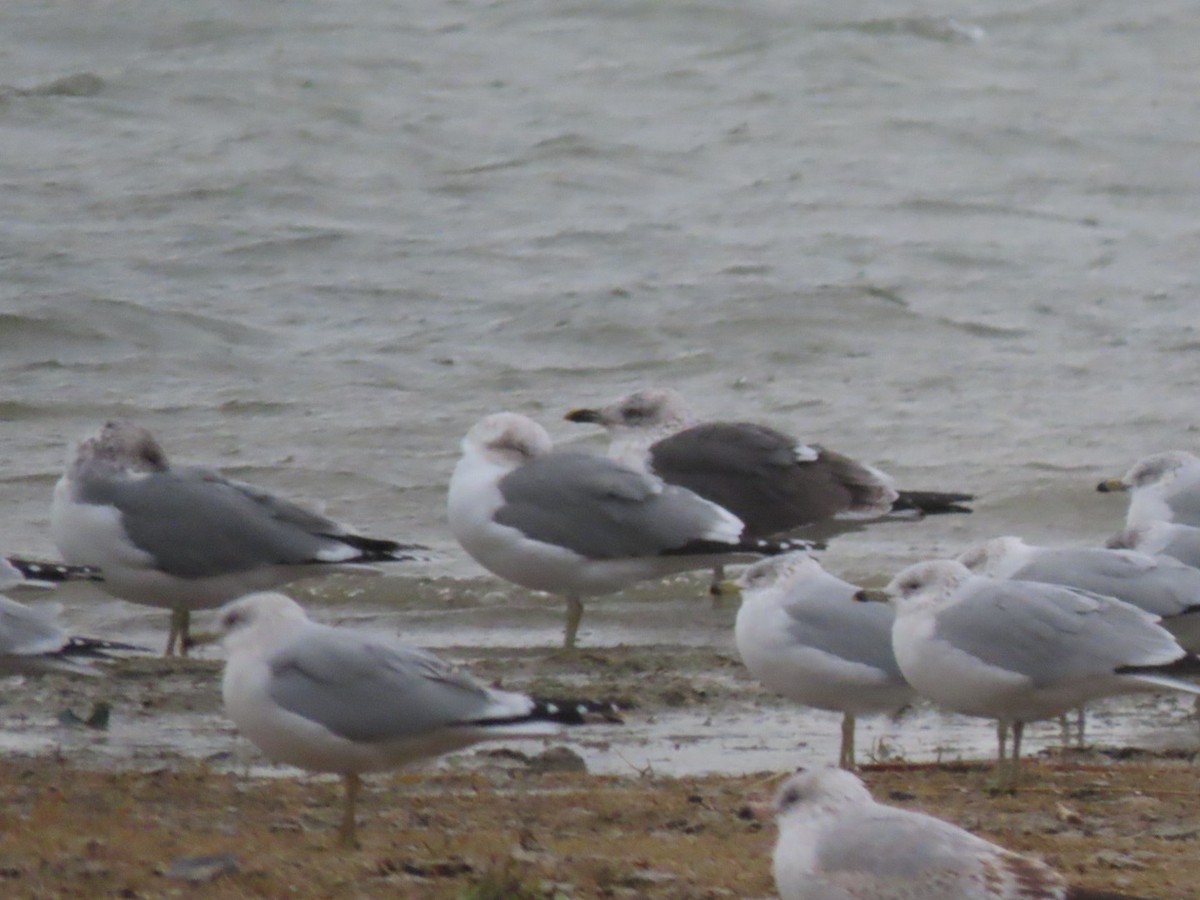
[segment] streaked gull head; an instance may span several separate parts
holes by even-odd
[[[1003,536],[984,541],[959,554],[957,560],[973,573],[996,578],[1006,578],[1018,569],[1029,559],[1031,548],[1018,536]]]
[[[464,453],[474,453],[504,467],[513,468],[553,450],[553,440],[543,426],[525,416],[510,412],[501,412],[486,416],[478,422],[467,432],[462,444]]]
[[[950,603],[959,587],[973,576],[968,568],[956,560],[931,560],[914,564],[898,572],[884,589],[899,614],[907,610],[939,609]]]
[[[72,475],[85,467],[91,470],[113,473],[123,472],[141,474],[168,471],[169,465],[166,454],[150,431],[129,421],[107,421],[96,435],[81,442],[71,463]]]

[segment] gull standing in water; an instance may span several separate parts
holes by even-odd
[[[339,773],[345,786],[345,803],[339,838],[344,847],[355,844],[355,809],[361,774],[395,768],[488,740],[554,735],[567,725],[620,720],[611,704],[586,701],[550,701],[485,687],[463,671],[427,652],[385,635],[313,623],[296,602],[280,593],[257,593],[226,604],[219,617],[227,656],[222,685],[225,710],[242,734],[273,760],[313,771]]]
[[[841,769],[798,770],[781,785],[775,799],[778,834],[773,856],[773,873],[781,900],[1140,900],[1130,895],[1072,885],[1048,865],[1033,857],[1017,854],[941,819],[921,813],[877,803],[858,776]]]
[[[589,453],[555,449],[544,427],[522,415],[505,412],[487,416],[469,430],[449,486],[448,509],[450,528],[467,553],[491,572],[524,587],[565,596],[568,606],[564,647],[574,647],[582,610],[581,597],[615,592],[639,581],[808,546],[807,542],[777,542],[749,537],[737,516],[686,489],[666,484],[655,476]]]
[[[735,624],[735,641],[740,657],[752,675],[769,690],[808,707],[843,712],[839,765],[846,769],[855,767],[855,716],[898,711],[916,696],[901,673],[890,642],[895,612],[883,604],[858,604],[851,602],[860,588],[825,571],[815,559],[799,552],[762,560],[747,568],[735,583],[743,596]]]
[[[1026,581],[998,580],[976,575],[956,560],[934,560],[915,564],[899,572],[882,592],[862,591],[859,599],[889,599],[895,607],[892,645],[902,673],[918,693],[955,712],[998,720],[1001,726],[996,787],[1006,789],[1016,785],[1024,723],[1056,717],[1093,699],[1117,694],[1171,690],[1200,695],[1199,687],[1166,676],[1184,667],[1194,672],[1196,662],[1154,616],[1120,600],[1050,584]],[[1004,765],[1004,732],[1010,724],[1014,736],[1011,763]]]
[[[54,489],[50,533],[66,561],[102,569],[104,591],[130,602],[168,608],[173,613],[165,655],[173,654],[177,638],[183,655],[188,651],[190,611],[215,607],[246,593],[321,574],[361,569],[363,565],[414,559],[416,545],[365,537],[334,521],[249,484],[225,478],[207,468],[170,466],[163,449],[148,430],[127,421],[111,421],[82,443]]]

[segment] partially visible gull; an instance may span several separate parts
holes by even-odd
[[[1162,626],[1172,633],[1185,650],[1200,651],[1200,571],[1171,558],[1152,556],[1138,551],[1089,547],[1046,547],[1027,544],[1020,537],[1006,536],[991,539],[971,547],[956,558],[974,573],[990,577],[1057,584],[1120,599],[1160,618]]]
[[[1152,555],[1170,557],[1194,568],[1200,568],[1200,527],[1177,522],[1159,521],[1149,521],[1142,524],[1125,529],[1107,541],[1107,547],[1115,549],[1129,549]]]
[[[225,478],[206,468],[170,466],[162,448],[149,431],[128,421],[111,421],[82,443],[55,488],[50,533],[67,562],[98,567],[103,571],[102,589],[123,600],[171,609],[173,617],[165,655],[172,655],[178,637],[182,653],[187,653],[190,611],[215,607],[240,595],[311,576],[360,568],[364,564],[410,560],[416,545],[365,537],[341,524],[249,484]]]
[[[91,675],[99,674],[91,665],[95,660],[109,658],[108,650],[134,650],[131,646],[92,638],[72,636],[56,621],[62,605],[51,603],[26,606],[0,594],[0,674],[38,674],[57,671]],[[0,588],[9,587],[24,580],[23,574],[6,559],[0,559]]]
[[[573,647],[582,613],[581,597],[614,592],[645,579],[788,551],[807,544],[763,540],[746,535],[742,522],[733,514],[686,489],[666,484],[657,477],[592,454],[555,449],[544,427],[522,415],[506,412],[487,416],[471,428],[462,443],[462,455],[451,478],[448,497],[449,524],[457,540],[476,561],[495,574],[524,587],[565,596],[568,606],[564,647]]]
[[[1169,451],[1140,458],[1122,477],[1102,481],[1096,488],[1102,492],[1130,492],[1130,498],[1126,519],[1126,527],[1136,527],[1153,521],[1167,521],[1200,527],[1200,459],[1185,451]]]
[[[1200,687],[1166,676],[1176,671],[1195,671],[1196,662],[1154,616],[1120,600],[1041,582],[992,579],[974,574],[957,560],[934,560],[915,564],[899,572],[882,592],[860,591],[859,599],[890,599],[896,610],[892,644],[902,673],[918,693],[955,712],[998,720],[1002,727],[996,787],[1011,788],[1017,780],[1022,732],[1026,722],[1055,717],[1101,697],[1126,693],[1173,690],[1200,696]],[[1013,757],[1006,767],[1004,756],[1004,726],[1012,726]]]
[[[763,425],[746,422],[697,422],[676,390],[645,387],[602,407],[573,409],[565,416],[569,422],[601,424],[611,436],[608,456],[628,466],[653,473],[670,484],[682,486],[736,514],[744,523],[749,536],[764,537],[806,528],[805,535],[822,539],[882,517],[918,518],[926,514],[970,512],[963,504],[973,499],[972,494],[898,490],[890,476],[869,465]]]
[[[361,774],[399,767],[487,740],[554,735],[565,725],[620,720],[611,704],[586,701],[551,701],[489,688],[432,654],[385,635],[313,623],[296,602],[280,593],[256,593],[232,602],[222,610],[220,620],[227,656],[222,685],[224,708],[241,733],[272,760],[314,771],[339,773],[345,785],[345,807],[339,834],[342,845],[355,844],[355,809]]]
[[[841,769],[801,770],[787,779],[777,791],[775,803],[778,832],[773,858],[773,874],[781,900],[1045,900],[1140,900],[1130,895],[1071,885],[1043,861],[1007,850],[950,823],[922,813],[878,804],[858,776]]]
[[[851,602],[860,589],[825,571],[815,559],[799,552],[762,560],[747,568],[736,582],[743,596],[735,627],[735,639],[740,657],[753,676],[770,690],[807,707],[843,712],[839,765],[847,769],[855,766],[854,732],[856,715],[896,712],[916,696],[901,673],[891,646],[893,611],[883,604],[859,604]]]

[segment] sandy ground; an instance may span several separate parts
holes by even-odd
[[[410,898],[756,898],[773,896],[769,862],[775,828],[750,816],[750,801],[767,799],[784,769],[693,777],[668,774],[671,755],[689,753],[687,743],[654,730],[678,713],[724,725],[787,712],[760,693],[727,657],[702,648],[594,649],[573,656],[550,650],[464,650],[478,676],[523,689],[608,695],[628,705],[626,725],[574,730],[561,741],[481,746],[423,770],[370,777],[358,808],[361,848],[347,852],[334,846],[342,796],[338,780],[267,765],[220,714],[219,660],[128,659],[109,667],[109,677],[10,680],[0,699],[6,747],[0,769],[0,897],[321,897],[396,896]],[[949,759],[945,766],[867,755],[866,779],[878,798],[940,815],[1012,848],[1038,853],[1077,882],[1158,898],[1200,897],[1200,784],[1192,735],[1182,748],[1147,751],[1110,743],[1068,755],[1033,745],[1026,783],[1017,796],[990,796],[986,765]],[[636,740],[659,747],[655,765],[622,764],[616,774],[594,774]],[[827,741],[817,751],[797,739],[796,764],[824,764],[836,754]],[[113,706],[107,730],[79,725],[99,701]],[[1178,708],[1145,710],[1174,720],[1174,731],[1195,729]]]

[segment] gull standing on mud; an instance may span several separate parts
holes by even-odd
[[[898,711],[916,695],[901,673],[892,648],[893,609],[883,604],[857,604],[852,602],[860,588],[825,571],[816,560],[800,552],[760,561],[747,568],[735,582],[743,597],[735,625],[735,641],[740,656],[750,673],[768,689],[799,704],[844,713],[838,765],[846,769],[855,767],[855,716]]]
[[[489,415],[472,427],[462,442],[462,456],[453,473],[447,498],[450,528],[467,553],[491,572],[519,585],[564,596],[568,606],[564,646],[573,648],[582,612],[581,597],[614,592],[642,580],[795,549],[799,544],[749,538],[737,516],[685,489],[664,484],[659,478],[592,454],[555,449],[544,427],[524,416],[508,412]]]
[[[745,422],[697,422],[680,394],[672,389],[647,388],[632,392],[602,408],[578,408],[565,414],[569,422],[601,424],[612,436],[608,456],[630,467],[652,473],[670,484],[682,486],[736,514],[744,523],[749,536],[764,537],[811,526],[811,536],[822,539],[859,527],[864,522],[890,516],[917,518],[926,514],[971,512],[962,504],[975,498],[971,494],[897,490],[892,478],[876,468],[760,424]]]
[[[345,786],[345,807],[338,838],[344,847],[355,843],[355,807],[362,773],[395,768],[488,740],[554,735],[567,725],[620,720],[611,704],[586,701],[549,701],[487,687],[432,654],[387,636],[313,623],[295,601],[279,593],[256,593],[234,601],[222,609],[220,622],[227,654],[222,687],[225,710],[242,734],[273,760],[313,771],[339,773]]]
[[[1014,787],[1020,760],[1020,745],[1025,722],[1056,717],[1098,698],[1117,694],[1173,690],[1200,696],[1200,687],[1164,676],[1177,663],[1194,669],[1195,662],[1154,616],[1119,600],[1056,585],[1025,581],[1001,581],[976,575],[956,560],[934,560],[915,564],[899,572],[882,592],[860,591],[859,599],[890,599],[896,610],[892,644],[902,673],[918,693],[955,712],[998,720],[1001,726],[997,771],[997,788]],[[1013,727],[1012,761],[1005,767],[1004,749],[1006,725]]]
[[[165,655],[172,655],[178,638],[182,655],[187,653],[190,611],[215,607],[243,594],[312,576],[361,569],[362,565],[415,559],[410,552],[420,546],[360,536],[345,526],[249,484],[225,478],[212,470],[196,467],[171,468],[161,446],[148,430],[127,421],[111,421],[82,443],[55,488],[50,528],[56,546],[68,562],[99,567],[103,573],[102,589],[123,600],[172,610],[171,627]]]
[[[773,856],[773,874],[781,900],[1140,900],[1130,895],[1072,885],[1045,863],[1033,857],[1017,854],[941,819],[917,812],[877,803],[857,775],[837,768],[797,771],[780,786],[775,800],[778,834]]]

